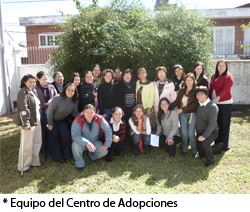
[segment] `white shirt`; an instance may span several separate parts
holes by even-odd
[[[232,104],[233,103],[233,99],[232,98],[230,99],[225,101],[221,101],[216,104]],[[215,89],[214,89],[212,93],[212,98],[213,100],[217,97]]]
[[[146,125],[146,129],[147,135],[150,135],[151,133],[151,127],[149,118],[147,116]],[[130,126],[132,130],[133,131],[137,134],[139,134],[141,133],[137,131],[137,126],[135,126],[131,118],[130,117],[129,122]]]
[[[112,125],[113,123],[113,128],[114,132],[117,132],[120,128],[120,124],[122,124],[122,123],[121,119],[120,122],[116,125],[113,119],[113,117],[111,117],[110,122]]]
[[[203,103],[202,103],[199,101],[200,106],[205,106],[211,101],[208,97],[207,100]]]
[[[31,89],[31,93],[33,96],[35,101],[36,107],[36,114],[37,120],[40,120],[40,101],[37,96],[36,96],[32,90]]]

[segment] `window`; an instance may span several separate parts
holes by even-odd
[[[51,41],[56,39],[60,33],[53,33],[47,34],[43,33],[45,34],[39,34],[39,46],[42,47],[53,47],[58,46],[58,43],[52,42]]]
[[[235,27],[233,26],[229,26],[231,27],[214,27],[213,30],[213,36],[214,50],[214,54],[223,54],[227,55],[230,54],[234,54],[235,38]]]

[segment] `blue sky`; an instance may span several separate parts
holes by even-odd
[[[59,15],[58,11],[62,11],[66,14],[73,14],[78,13],[72,0],[67,1],[63,0],[59,1],[59,0],[54,1],[50,0],[2,0],[3,21],[5,28],[16,42],[18,43],[22,42],[26,42],[25,27],[18,26],[19,24],[19,17],[38,16],[55,15]],[[235,1],[221,0],[220,1],[216,0],[209,0],[205,1],[199,0],[181,0],[183,1],[175,0],[169,0],[169,3],[174,4],[180,4],[180,3],[184,4],[187,8],[191,9],[196,8],[200,9],[225,8],[233,8],[250,2],[250,0],[239,0]],[[143,0],[148,7],[153,8],[156,0]],[[103,6],[106,2],[106,0],[99,0]],[[28,1],[41,1],[39,2],[27,2]],[[5,3],[7,2],[16,2],[14,3]],[[80,0],[83,2],[85,0]],[[23,3],[16,3],[21,2]]]

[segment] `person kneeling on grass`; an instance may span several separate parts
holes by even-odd
[[[181,139],[178,127],[179,123],[178,116],[174,111],[169,110],[170,101],[166,97],[162,97],[159,103],[158,114],[157,132],[156,133],[157,136],[160,135],[159,140],[159,148],[166,150],[166,152],[170,154],[170,158],[174,158],[176,154],[176,144],[180,143]]]
[[[107,122],[109,123],[112,130],[112,144],[110,148],[108,149],[108,153],[105,158],[107,162],[112,162],[112,154],[114,153],[115,156],[119,156],[121,152],[126,151],[127,147],[125,139],[125,132],[126,126],[125,121],[123,121],[121,120],[122,116],[122,109],[119,107],[114,107],[112,110],[112,116],[110,120]]]
[[[144,114],[144,110],[142,105],[139,104],[135,106],[132,111],[132,116],[129,120],[129,124],[131,128],[130,137],[131,142],[133,146],[133,152],[136,157],[137,155],[138,157],[139,151],[143,154],[145,154],[148,146],[150,145],[150,141],[151,129],[150,122],[149,118],[145,115]]]
[[[85,163],[82,157],[83,152],[88,151],[90,159],[94,161],[103,157],[107,155],[108,149],[111,145],[112,141],[112,130],[107,122],[102,116],[95,113],[95,108],[92,104],[87,104],[84,108],[81,114],[77,116],[72,125],[71,129],[72,139],[73,141],[72,146],[72,150],[75,161],[77,171],[83,171]],[[102,129],[105,134],[105,141],[104,143],[99,140],[99,135]]]
[[[217,139],[218,135],[218,129],[217,122],[218,108],[216,104],[211,101],[208,97],[208,92],[209,94],[208,88],[205,86],[198,86],[197,88],[196,86],[197,92],[196,96],[199,102],[198,108],[197,109],[196,120],[197,142],[197,146],[200,158],[206,157],[206,161],[205,166],[208,167],[213,166],[214,162],[214,158],[213,154],[216,154],[220,152],[223,146],[223,143],[218,143],[214,145],[211,148],[211,143]]]

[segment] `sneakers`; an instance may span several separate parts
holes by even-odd
[[[76,167],[76,169],[80,172],[82,172],[83,171],[83,167]]]
[[[209,162],[207,162],[206,164],[205,162],[205,167],[210,167],[214,166],[214,164]]]

